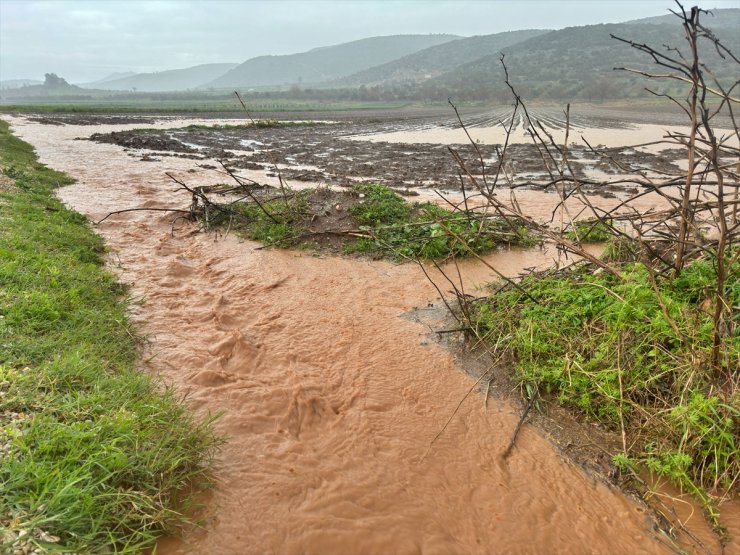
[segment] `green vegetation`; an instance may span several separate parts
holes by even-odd
[[[228,222],[252,240],[258,241],[268,246],[280,246],[284,247],[299,246],[302,236],[306,230],[306,218],[309,213],[305,199],[311,191],[306,191],[296,194],[291,194],[290,198],[282,198],[269,200],[260,204],[254,203],[238,203],[233,206],[235,213],[238,217],[237,224],[231,218]]]
[[[486,55],[496,55],[504,49],[531,38],[548,33],[548,30],[516,30],[487,35],[460,38],[421,50],[381,65],[377,65],[344,78],[337,80],[338,84],[349,86],[372,86],[381,83],[385,85],[395,83],[424,82],[432,76],[436,77],[453,70],[462,65],[476,60]]]
[[[207,86],[222,89],[271,87],[278,88],[289,86],[299,90],[304,83],[316,83],[342,77],[367,68],[385,63],[411,53],[458,38],[453,35],[433,34],[435,35],[401,35],[372,37],[336,45],[328,46],[294,54],[278,56],[261,56],[249,59],[222,76],[211,81]]]
[[[677,280],[657,279],[643,265],[628,263],[621,268],[623,280],[605,272],[595,273],[588,266],[569,273],[527,277],[520,285],[524,289],[507,288],[477,305],[475,325],[478,335],[510,356],[521,390],[537,388],[553,395],[561,404],[572,407],[612,429],[625,433],[625,452],[617,454],[613,459],[621,469],[637,469],[638,463],[700,497],[716,525],[717,514],[710,493],[732,488],[740,475],[738,428],[740,393],[729,390],[725,375],[740,368],[740,335],[736,332],[725,344],[720,372],[712,364],[713,326],[710,311],[705,305],[717,284],[713,260],[702,259],[687,266]],[[736,307],[740,301],[740,264],[736,257],[726,301]]]
[[[181,513],[192,504],[192,488],[208,485],[209,463],[219,442],[212,431],[210,421],[195,421],[174,392],[136,370],[137,340],[122,300],[125,290],[102,265],[103,241],[89,229],[83,217],[66,209],[53,194],[54,187],[71,182],[70,178],[37,162],[31,146],[10,135],[8,124],[0,121],[0,167],[16,184],[0,194],[0,417],[0,551],[29,553],[32,548],[45,552],[107,552],[134,553],[153,545],[157,537],[188,520]]]
[[[576,241],[582,243],[593,243],[606,242],[613,238],[614,233],[611,227],[613,223],[612,221],[596,220],[579,220],[574,223],[574,228],[566,233],[566,238],[572,241]]]
[[[355,191],[363,200],[352,209],[353,214],[361,225],[373,227],[407,223],[411,212],[411,207],[406,201],[386,186],[375,184],[356,186]]]
[[[208,224],[230,229],[270,246],[329,249],[336,252],[338,242],[346,254],[359,253],[394,259],[412,259],[443,260],[453,256],[468,256],[472,253],[481,253],[493,250],[501,243],[531,245],[536,243],[534,236],[517,220],[506,221],[498,218],[482,217],[474,213],[454,212],[430,203],[409,203],[386,186],[377,184],[357,185],[351,192],[337,192],[326,189],[311,189],[300,191],[269,189],[258,194],[266,198],[259,200],[253,193],[248,200],[221,206],[215,210],[209,210]]]
[[[473,213],[454,212],[431,203],[410,204],[386,187],[379,185],[364,185],[356,188],[356,193],[364,196],[363,200],[352,209],[352,213],[361,225],[361,230],[371,235],[347,246],[345,252],[360,252],[402,258],[437,260],[491,251],[500,243],[531,245],[537,243],[526,227],[517,222],[508,223],[502,219],[482,218]]]

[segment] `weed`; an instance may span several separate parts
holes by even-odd
[[[403,199],[386,186],[375,184],[366,184],[355,187],[355,192],[362,200],[352,209],[352,213],[361,225],[376,227],[383,225],[390,225],[407,223],[410,213],[410,205]]]
[[[289,190],[285,190],[288,199],[281,198],[265,201],[259,205],[253,202],[247,203],[243,202],[234,204],[232,207],[238,217],[234,229],[253,240],[259,241],[268,246],[275,246],[288,247],[299,246],[301,236],[305,232],[307,209],[306,197],[310,192],[295,193]]]
[[[575,229],[572,229],[566,233],[566,238],[572,241],[577,241],[583,243],[593,243],[604,242],[614,237],[614,232],[612,229],[613,222],[609,220],[580,220],[575,222]]]
[[[501,243],[532,245],[536,242],[527,229],[518,221],[478,217],[474,214],[452,211],[430,203],[409,204],[387,187],[373,184],[359,186],[354,191],[364,197],[361,203],[353,208],[352,213],[372,238],[360,240],[348,246],[344,251],[382,254],[394,258],[418,258],[432,260],[446,259],[452,256],[468,256],[471,252],[482,253],[493,250]]]

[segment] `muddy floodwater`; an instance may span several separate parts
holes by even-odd
[[[96,228],[111,248],[110,266],[131,289],[133,317],[147,340],[141,367],[176,385],[196,412],[222,414],[215,426],[228,439],[217,460],[215,489],[205,498],[204,527],[159,543],[157,554],[310,554],[673,553],[647,507],[566,460],[533,426],[524,425],[510,458],[501,458],[518,420],[520,407],[503,398],[491,398],[485,406],[480,392],[465,396],[476,382],[476,373],[435,341],[431,330],[445,326],[431,305],[440,303],[439,294],[416,266],[271,249],[235,237],[202,233],[192,224],[181,221],[172,226],[173,214],[139,211],[112,216]],[[62,200],[95,222],[114,210],[139,207],[187,207],[189,201],[164,174],[169,171],[191,184],[214,183],[215,175],[197,166],[216,163],[205,156],[179,157],[170,152],[81,139],[141,127],[160,129],[182,127],[197,121],[168,119],[80,126],[70,120],[61,125],[10,117],[14,132],[36,147],[41,161],[74,177],[78,183],[60,190]],[[547,249],[499,251],[488,259],[501,272],[514,277],[524,268],[551,264],[557,255]],[[335,149],[367,149],[359,124],[336,124]],[[468,261],[461,269],[466,287],[472,292],[493,278],[484,268]],[[691,520],[709,552],[718,554],[721,548],[696,513]],[[545,216],[557,197],[544,191],[531,191],[530,203]],[[303,161],[323,182],[332,171],[307,155]],[[269,166],[250,169],[261,182],[271,181]],[[269,129],[241,141],[268,142]],[[245,157],[260,151],[256,142],[244,142]],[[313,142],[324,145],[329,139],[322,129]],[[604,202],[619,202],[618,190]]]

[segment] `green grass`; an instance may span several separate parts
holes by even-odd
[[[103,266],[104,244],[90,229],[83,217],[67,209],[52,195],[55,187],[72,182],[69,177],[39,164],[31,147],[10,134],[7,123],[0,121],[0,169],[16,181],[16,190],[0,193],[0,430],[0,551],[11,553],[25,545],[52,552],[109,552],[134,553],[153,545],[157,537],[186,522],[181,513],[192,504],[191,490],[208,484],[210,461],[219,443],[212,430],[210,420],[200,421],[191,416],[175,393],[135,369],[138,352],[137,334],[126,317],[125,290]]]
[[[608,241],[614,237],[614,232],[611,227],[614,222],[599,220],[580,220],[575,222],[574,228],[566,232],[566,236],[569,240],[584,243],[596,243]]]
[[[616,431],[625,430],[628,451],[613,454],[615,463],[624,470],[644,466],[699,497],[716,525],[716,508],[711,493],[737,487],[740,471],[738,456],[738,425],[740,394],[723,384],[728,373],[740,369],[740,334],[729,335],[723,346],[722,370],[712,366],[713,327],[709,311],[703,306],[712,295],[715,280],[713,260],[699,260],[688,266],[677,280],[652,280],[645,266],[633,263],[622,265],[623,281],[607,273],[594,273],[586,268],[565,274],[529,277],[520,284],[532,298],[511,287],[477,304],[477,334],[509,356],[515,369],[515,379],[524,390],[536,387],[551,394],[561,403]],[[727,301],[732,307],[740,303],[740,263],[736,262],[728,279]]]
[[[229,220],[222,217],[221,225],[231,226],[238,232],[253,240],[258,241],[267,246],[292,247],[301,246],[301,237],[306,229],[306,219],[308,212],[306,197],[311,194],[310,190],[298,192],[286,190],[286,200],[279,198],[262,202],[262,209],[255,203],[247,203],[243,202],[232,205],[236,219]]]
[[[431,203],[409,203],[386,186],[377,184],[357,185],[351,193],[358,202],[350,209],[355,222],[343,222],[352,225],[351,229],[333,230],[335,237],[341,237],[344,243],[343,252],[347,254],[359,253],[396,260],[411,259],[444,260],[453,256],[468,256],[472,253],[483,253],[493,250],[501,243],[530,245],[536,242],[525,226],[488,218],[478,218],[445,209]],[[210,217],[210,223],[231,229],[268,246],[308,248],[321,248],[321,243],[315,243],[316,234],[308,232],[318,214],[311,213],[310,198],[316,191],[310,189],[297,192],[286,189],[286,201],[280,196],[261,202],[262,208],[252,201],[235,203],[229,206],[230,214],[225,211]]]
[[[514,227],[503,221],[488,218],[484,219],[453,212],[430,203],[409,203],[386,186],[377,184],[357,185],[351,193],[358,202],[350,209],[354,220],[350,229],[333,230],[344,242],[344,254],[360,253],[397,260],[409,259],[443,260],[453,256],[468,256],[472,253],[482,253],[493,250],[501,243],[532,245],[536,241],[525,227],[514,222]],[[210,223],[234,230],[249,238],[271,246],[307,248],[322,248],[315,241],[316,234],[308,232],[318,214],[311,213],[310,200],[315,191],[310,189],[297,192],[286,189],[286,201],[279,195],[275,198],[261,202],[262,208],[252,201],[229,205],[230,214],[225,212],[210,217]]]
[[[483,253],[491,251],[502,243],[529,245],[536,244],[535,240],[526,227],[515,221],[507,222],[500,219],[480,218],[475,215],[452,211],[431,203],[420,203],[410,204],[385,186],[372,184],[355,187],[356,193],[363,196],[361,203],[354,207],[353,214],[370,238],[359,240],[347,246],[346,252],[357,252],[375,254],[401,259],[413,259],[442,260],[455,256],[468,256],[472,253]]]

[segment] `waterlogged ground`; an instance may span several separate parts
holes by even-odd
[[[461,190],[460,173],[464,173],[450,154],[449,148],[454,148],[463,158],[469,171],[475,176],[499,174],[500,183],[533,188],[548,176],[540,152],[524,129],[524,116],[513,117],[503,112],[497,113],[473,114],[464,117],[470,136],[477,144],[483,164],[457,119],[424,117],[398,121],[373,120],[316,122],[300,121],[293,125],[245,130],[229,128],[215,129],[146,130],[134,132],[100,133],[93,135],[93,140],[121,145],[134,157],[149,160],[164,156],[173,156],[198,160],[219,159],[251,179],[257,179],[267,173],[274,179],[277,167],[295,185],[326,183],[335,186],[350,186],[362,181],[379,182],[406,192],[430,194],[432,189],[450,192]],[[680,170],[674,162],[684,157],[682,150],[665,148],[658,155],[647,147],[636,149],[623,146],[635,143],[659,140],[666,130],[657,125],[635,124],[618,124],[608,119],[589,120],[573,116],[569,135],[571,167],[578,177],[596,176],[609,178],[625,172],[616,163],[637,168],[630,175],[647,168],[653,173]],[[548,142],[547,132],[561,144],[565,137],[563,114],[548,112],[531,112],[543,125],[543,138]],[[587,190],[612,199],[616,193],[634,191],[625,184],[595,188],[585,184]],[[499,172],[497,146],[505,142],[505,131],[511,128],[511,141],[506,162]],[[612,159],[597,152],[598,147],[609,148],[608,154]],[[593,150],[581,138],[584,133],[591,138]]]
[[[429,329],[445,326],[428,304],[438,302],[440,296],[416,266],[258,248],[257,243],[197,232],[197,228],[163,212],[132,212],[111,217],[97,228],[111,247],[111,266],[132,289],[134,317],[148,339],[142,366],[176,384],[196,410],[222,413],[217,428],[229,438],[218,462],[216,488],[207,500],[205,528],[160,544],[158,554],[283,553],[292,554],[403,553],[668,553],[672,551],[645,507],[564,459],[540,433],[526,424],[509,459],[501,458],[518,419],[519,408],[505,399],[490,399],[486,407],[479,392],[465,398],[486,362],[466,367],[433,339]],[[174,128],[196,122],[174,120],[76,125],[71,118],[57,126],[13,117],[13,130],[36,147],[42,161],[75,177],[78,183],[59,192],[65,201],[94,221],[114,210],[138,207],[187,207],[189,201],[163,173],[169,171],[191,184],[211,184],[219,175],[196,164],[216,165],[210,146],[172,132],[163,134],[193,150],[156,150],[76,139],[139,127]],[[373,153],[359,137],[419,123],[384,121],[377,123],[341,123],[270,130],[247,136],[223,134],[226,153],[236,140],[245,141],[233,161],[255,157],[264,165],[268,148],[287,166],[293,163],[279,147],[287,142],[286,135],[298,130],[306,157],[326,156],[309,171],[321,172],[320,182],[329,180],[329,164],[341,164],[332,152],[368,153],[377,168],[392,149],[388,165],[416,159],[429,145],[384,146]],[[557,255],[546,250],[496,252],[488,261],[511,277],[527,267],[551,264]],[[547,218],[558,196],[534,189],[521,195],[533,212]],[[461,274],[469,293],[492,278],[480,264],[462,264]],[[682,512],[709,552],[719,553],[721,548],[696,513]],[[269,167],[246,169],[261,182],[275,180]],[[738,530],[737,506],[725,505],[730,531]],[[360,179],[373,177],[348,167]],[[297,166],[310,161],[293,155]]]

